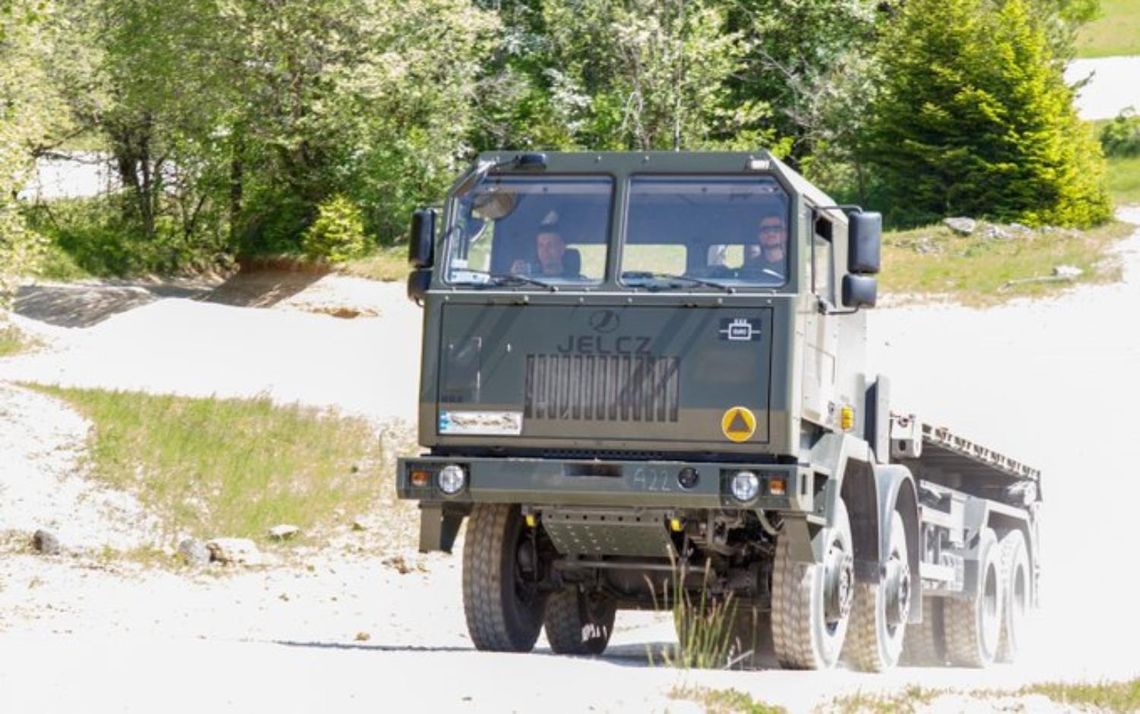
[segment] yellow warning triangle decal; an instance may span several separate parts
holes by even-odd
[[[749,433],[751,430],[744,416],[740,410],[735,410],[730,423],[726,430],[730,433]]]

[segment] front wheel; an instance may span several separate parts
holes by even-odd
[[[547,601],[544,624],[547,638],[553,651],[558,654],[581,655],[599,655],[604,652],[613,630],[616,613],[616,603],[612,597],[597,591],[584,591],[573,585],[552,595]]]
[[[772,634],[776,656],[782,666],[797,669],[823,669],[833,667],[837,661],[847,633],[854,582],[852,538],[847,510],[843,502],[838,500],[833,525],[825,530],[824,561],[820,563],[798,561],[792,558],[791,544],[784,534],[777,540],[772,592]]]
[[[903,519],[898,511],[893,511],[890,525],[889,550],[882,577],[875,583],[857,582],[854,597],[854,602],[844,655],[857,670],[878,672],[891,668],[898,664],[903,647],[911,601],[911,582],[906,535]]]
[[[476,504],[468,519],[463,558],[463,602],[469,633],[477,649],[508,652],[526,652],[532,650],[543,623],[545,597],[537,588],[539,560],[532,536],[524,527],[519,507],[505,504]]]

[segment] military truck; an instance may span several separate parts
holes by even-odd
[[[422,209],[413,214],[408,295],[424,307],[418,436],[425,453],[398,461],[397,494],[420,502],[420,549],[451,551],[464,518],[463,601],[470,635],[478,650],[529,651],[543,629],[554,653],[599,654],[606,648],[618,609],[671,608],[680,603],[723,603],[737,642],[735,661],[805,669],[830,668],[841,660],[861,670],[883,670],[903,661],[980,667],[1014,657],[1039,583],[1039,471],[892,406],[889,379],[866,364],[866,311],[876,304],[882,216],[855,206],[840,206],[774,156],[758,153],[486,153],[455,181],[442,209]]]

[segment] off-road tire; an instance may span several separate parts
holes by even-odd
[[[878,582],[874,583],[856,582],[853,603],[843,655],[845,660],[855,669],[871,672],[882,672],[897,665],[902,651],[907,625],[905,621],[893,628],[888,624],[885,599],[885,584]],[[897,511],[892,511],[889,556],[899,558],[904,564],[908,563],[905,526],[901,516]]]
[[[1000,542],[1002,569],[1005,591],[1001,632],[997,654],[997,660],[1003,662],[1011,662],[1015,660],[1020,647],[1020,638],[1024,630],[1024,619],[1030,605],[1030,590],[1031,586],[1028,557],[1024,533],[1019,530],[1014,530],[1005,535]]]
[[[919,624],[908,624],[900,663],[905,666],[920,667],[944,666],[946,662],[946,641],[943,620],[943,605],[946,598],[938,597],[922,597],[923,622]]]
[[[523,524],[519,507],[502,504],[476,504],[468,520],[463,558],[463,599],[468,630],[475,647],[480,650],[510,652],[526,652],[532,650],[543,623],[545,598],[536,591],[528,593],[517,586],[518,569],[517,552],[523,533]]]
[[[576,586],[570,586],[551,595],[547,600],[544,623],[546,636],[552,650],[557,654],[578,655],[599,655],[603,653],[613,631],[616,613],[616,603],[613,598],[598,592],[584,592]]]
[[[771,611],[761,610],[755,606],[739,603],[732,615],[732,631],[733,641],[729,659],[737,667],[744,669],[774,668],[779,665],[773,645]]]
[[[995,532],[990,528],[984,528],[980,537],[978,564],[979,582],[978,592],[969,598],[947,598],[944,604],[944,618],[948,657],[953,665],[983,668],[993,663],[997,653],[1001,625],[1004,594],[1000,549]]]
[[[849,616],[841,618],[833,629],[828,629],[824,608],[824,564],[797,561],[792,558],[790,544],[782,535],[777,541],[773,573],[772,600],[772,629],[775,654],[782,667],[792,669],[826,669],[834,666],[839,657],[847,631]],[[827,528],[825,554],[833,543],[840,543],[848,553],[853,553],[850,526],[845,503],[838,501],[834,527]]]

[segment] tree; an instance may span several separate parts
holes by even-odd
[[[731,96],[730,82],[742,69],[749,46],[743,34],[728,27],[726,10],[711,0],[545,0],[504,3],[500,11],[508,28],[495,73],[483,81],[494,88],[499,101],[488,124],[491,146],[514,145],[560,148],[641,149],[757,148],[766,144],[777,149],[775,135],[763,125],[770,109],[765,101]]]
[[[10,295],[15,277],[34,268],[43,247],[43,240],[28,228],[15,198],[30,174],[38,148],[68,129],[67,113],[59,95],[49,78],[52,52],[59,38],[51,21],[55,7],[44,0],[5,0],[0,6],[0,303]]]
[[[890,220],[906,224],[928,222],[950,214],[966,214],[1031,223],[1087,226],[1108,219],[1112,207],[1104,183],[1104,161],[1098,145],[1076,117],[1071,91],[1066,85],[1044,29],[1031,15],[1025,0],[1005,0],[996,6],[985,0],[910,0],[885,34],[880,49],[884,81],[865,140],[859,149],[863,160],[872,167]]]

